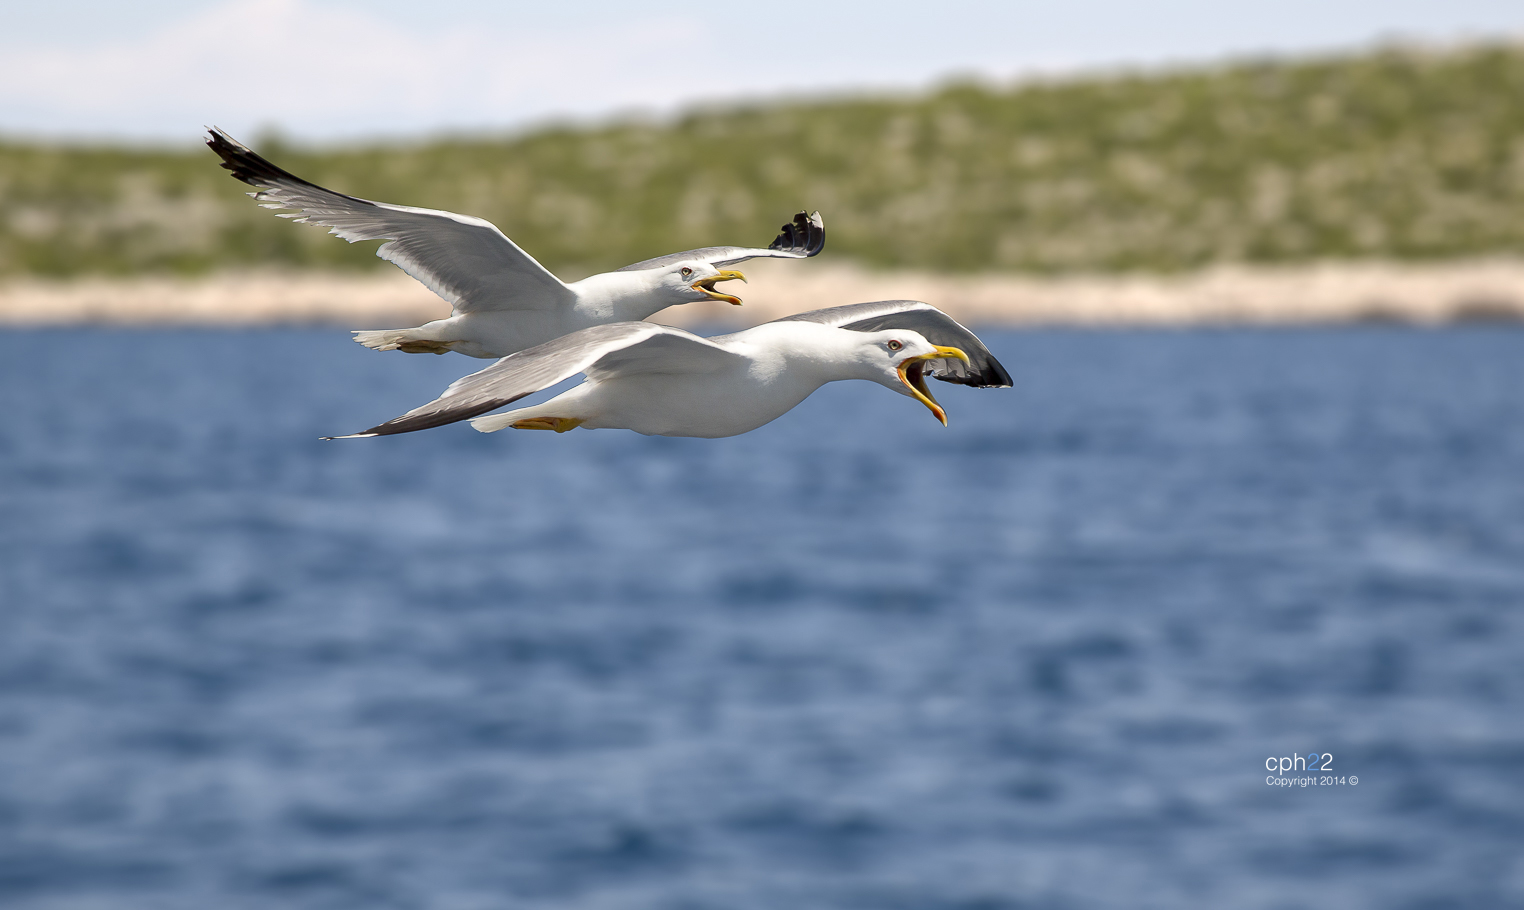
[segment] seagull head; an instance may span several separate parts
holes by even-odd
[[[706,262],[700,260],[680,261],[667,267],[658,278],[661,285],[669,290],[678,302],[685,303],[702,301],[711,299],[725,301],[734,305],[741,305],[740,298],[715,291],[713,285],[719,281],[738,280],[747,281],[740,271],[718,269]]]
[[[935,345],[915,331],[893,329],[866,333],[859,343],[860,360],[868,367],[871,378],[899,393],[914,398],[924,404],[943,425],[947,425],[946,413],[936,401],[926,383],[927,376],[934,371],[937,362],[952,359],[969,365],[969,356],[957,347]]]

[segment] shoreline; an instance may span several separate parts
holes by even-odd
[[[670,308],[651,318],[664,324],[744,327],[800,311],[861,301],[910,298],[931,302],[966,324],[981,326],[1127,327],[1319,325],[1378,321],[1422,325],[1480,321],[1524,321],[1524,259],[1489,259],[1429,263],[1331,262],[1294,266],[1219,266],[1180,275],[1101,275],[1050,277],[1011,275],[952,275],[907,271],[871,271],[848,265],[755,260],[742,265],[752,282],[731,290],[746,301],[743,307],[706,303]],[[0,283],[0,327],[91,325],[186,326],[339,325],[354,329],[412,325],[449,315],[449,305],[400,271],[358,274],[253,271],[190,279],[161,277],[61,280],[20,279]]]

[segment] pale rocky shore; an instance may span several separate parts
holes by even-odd
[[[970,325],[1063,326],[1293,325],[1383,321],[1428,325],[1481,320],[1524,320],[1524,260],[1495,259],[1441,263],[1331,263],[1286,267],[1223,266],[1181,275],[1104,275],[1046,278],[1005,275],[957,276],[905,271],[870,271],[839,264],[756,261],[743,265],[752,283],[728,286],[746,305],[696,304],[659,313],[655,320],[680,325],[743,326],[804,310],[868,300],[912,298],[929,301]],[[16,327],[79,324],[241,326],[281,324],[329,324],[354,328],[379,328],[414,324],[448,314],[449,307],[411,278],[393,270],[368,274],[286,273],[270,270],[189,279],[147,278],[62,281],[18,280],[0,283],[0,326]]]

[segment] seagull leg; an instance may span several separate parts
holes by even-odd
[[[553,430],[558,433],[563,433],[582,425],[583,419],[548,417],[530,417],[513,422],[510,426],[516,429]]]
[[[413,340],[399,343],[396,348],[406,353],[430,353],[442,355],[451,351],[454,342],[447,342],[423,340]]]

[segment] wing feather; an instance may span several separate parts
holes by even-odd
[[[222,164],[235,178],[258,189],[252,196],[266,209],[295,209],[279,215],[297,222],[328,226],[331,233],[349,241],[384,240],[376,255],[394,263],[450,303],[457,313],[504,309],[550,309],[574,304],[576,294],[487,220],[454,213],[374,202],[332,191],[299,178],[278,167],[218,129],[211,129],[207,145],[222,158]]]
[[[812,322],[857,331],[875,331],[898,328],[917,332],[933,344],[957,347],[970,357],[970,365],[954,360],[939,361],[934,377],[943,381],[983,388],[1011,387],[1012,381],[1009,373],[975,334],[932,305],[914,300],[892,300],[841,306],[805,312],[782,318],[775,322],[794,321]]]
[[[486,368],[453,382],[438,399],[351,437],[390,435],[441,426],[487,413],[583,372],[593,379],[632,373],[697,373],[713,371],[741,356],[709,341],[679,329],[645,322],[620,322],[590,327],[505,357]]]
[[[730,246],[710,247],[669,254],[623,267],[615,271],[629,271],[659,268],[679,262],[698,260],[717,266],[731,265],[755,258],[783,258],[800,259],[813,257],[823,251],[825,239],[823,221],[818,211],[812,214],[802,211],[795,215],[791,223],[783,225],[780,233],[767,249]]]

